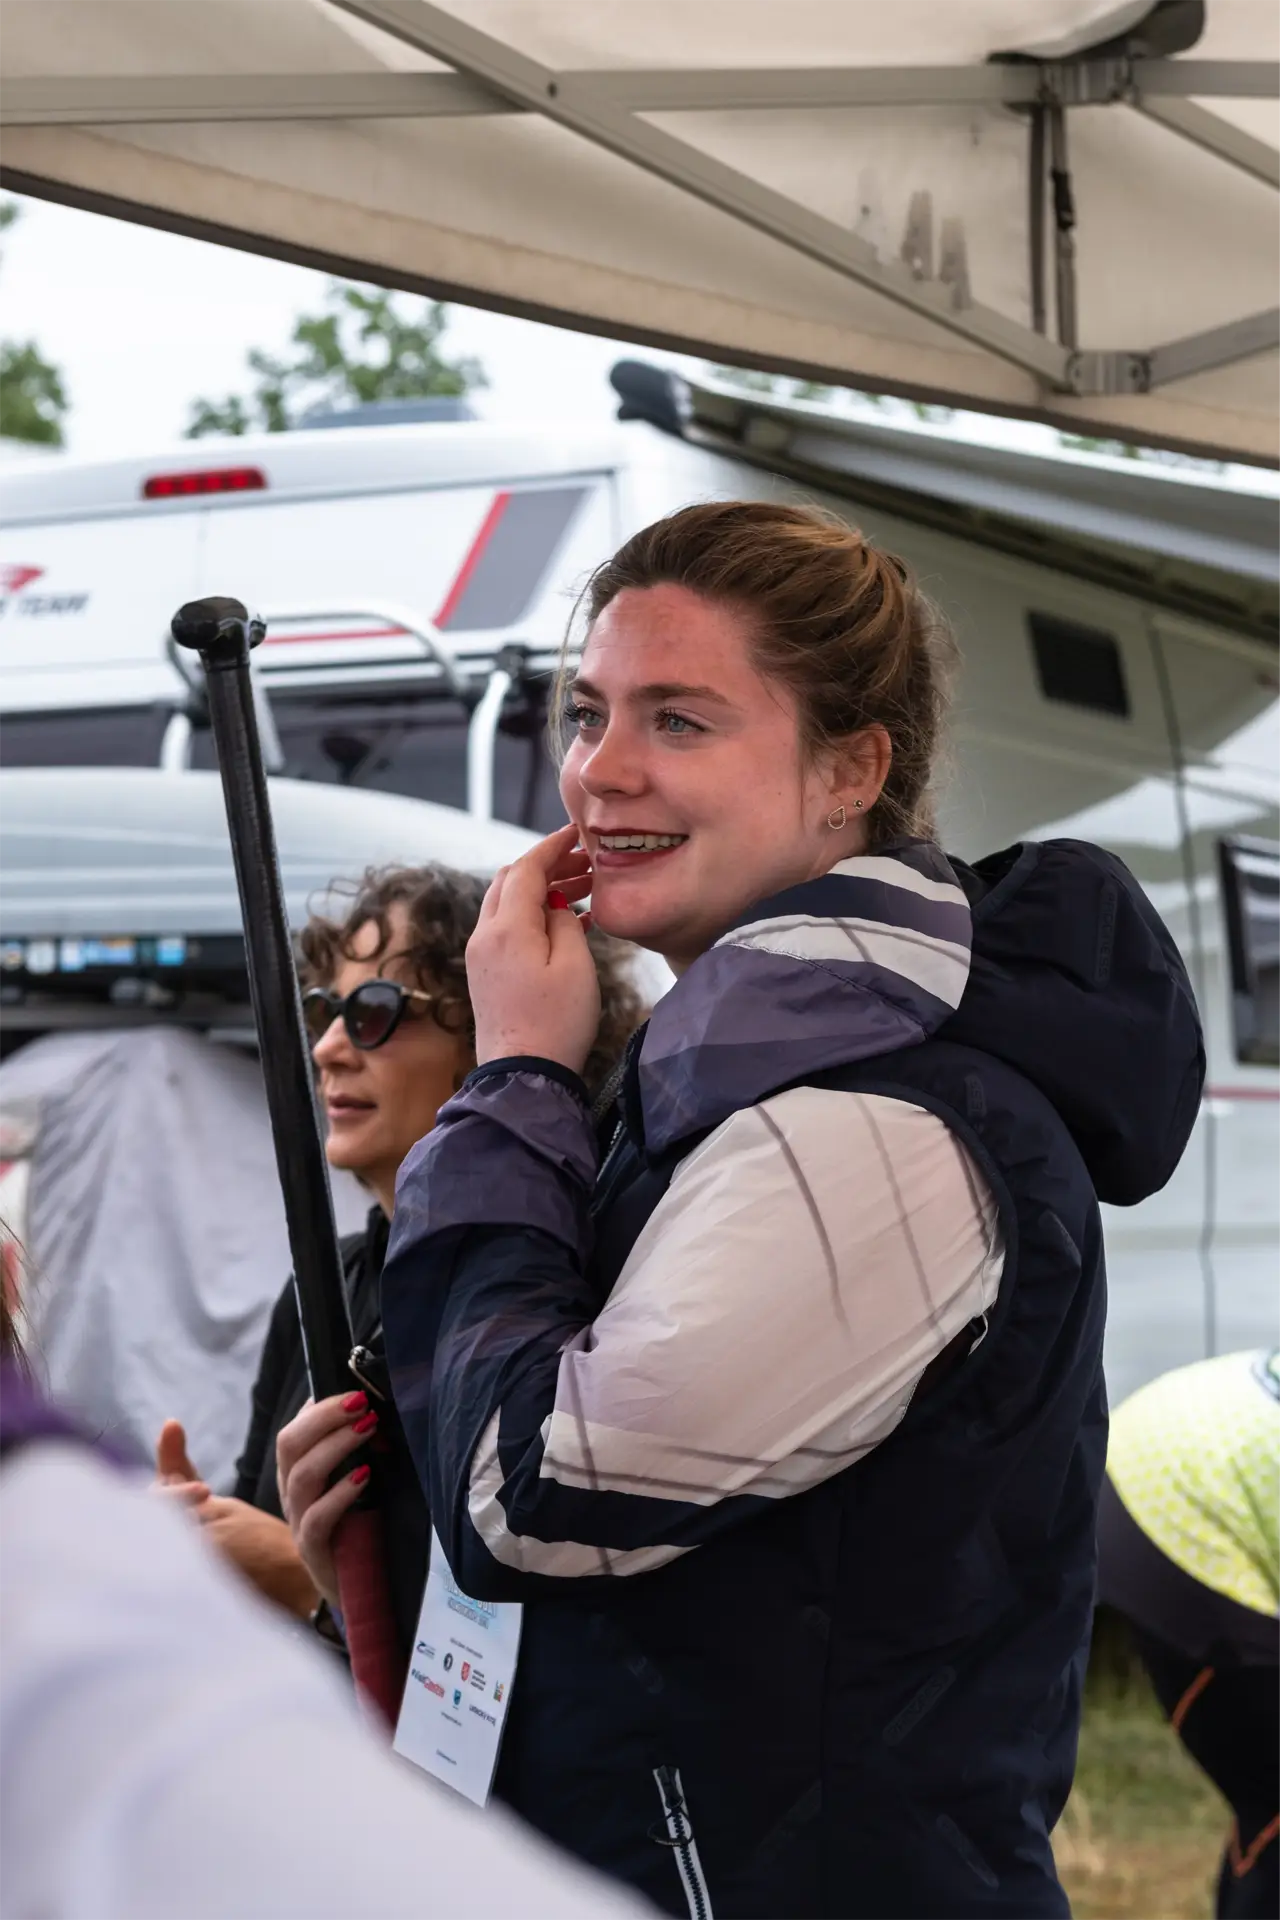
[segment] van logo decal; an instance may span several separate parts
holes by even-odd
[[[0,563],[0,593],[6,595],[20,593],[24,587],[42,576],[45,570],[42,568],[13,563]]]

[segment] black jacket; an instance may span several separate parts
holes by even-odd
[[[250,1427],[237,1467],[234,1495],[261,1510],[283,1518],[276,1473],[276,1437],[303,1407],[310,1394],[294,1287],[290,1279],[274,1307],[253,1391]],[[390,1588],[397,1629],[405,1657],[411,1648],[426,1577],[430,1526],[426,1503],[391,1399],[370,1399],[379,1415],[378,1464]],[[371,1210],[364,1232],[343,1238],[341,1252],[355,1341],[381,1355],[382,1345],[379,1287],[389,1225],[379,1206]]]
[[[510,1061],[479,1068],[405,1167],[382,1293],[396,1397],[453,1572],[476,1597],[525,1601],[523,1638],[496,1787],[535,1826],[675,1913],[979,1920],[1066,1916],[1048,1839],[1071,1783],[1094,1589],[1095,1513],[1107,1437],[1101,1362],[1106,1280],[1098,1197],[1129,1204],[1162,1185],[1178,1162],[1197,1110],[1204,1064],[1196,1011],[1175,945],[1124,867],[1100,850],[1064,842],[1014,849],[957,876],[972,909],[972,965],[959,1009],[925,1037],[925,992],[882,959],[904,951],[917,981],[945,979],[910,959],[936,921],[939,949],[959,943],[965,910],[921,852],[901,882],[885,883],[887,860],[859,863],[748,915],[745,930],[694,962],[656,1012],[623,1086],[621,1133],[597,1182],[582,1096],[553,1062]],[[762,1071],[771,1085],[826,1088],[851,1097],[845,1187],[884,1180],[855,1104],[878,1096],[932,1111],[967,1150],[997,1204],[1006,1255],[990,1323],[965,1333],[953,1369],[918,1386],[897,1429],[866,1455],[798,1491],[750,1487],[714,1430],[680,1454],[681,1484],[663,1454],[628,1479],[615,1464],[632,1435],[664,1432],[648,1380],[681,1335],[680,1297],[634,1331],[610,1406],[602,1386],[582,1413],[576,1356],[600,1351],[602,1307],[679,1167],[725,1110],[739,1113]],[[684,1285],[723,1294],[723,1347],[763,1337],[732,1305],[745,1249],[732,1240]],[[831,1320],[815,1315],[812,1340],[832,1340]],[[823,928],[861,930],[843,946]],[[818,1226],[829,1197],[812,1194]]]

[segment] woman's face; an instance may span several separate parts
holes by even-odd
[[[413,1145],[433,1127],[439,1107],[449,1098],[472,1065],[467,1038],[444,1031],[422,1002],[410,1002],[389,1041],[371,1052],[354,1048],[339,1017],[312,1049],[328,1124],[326,1151],[330,1164],[360,1174],[389,1214],[399,1166]],[[367,922],[352,940],[353,958],[341,960],[329,985],[341,997],[372,976],[393,979],[410,988],[421,987],[405,957],[410,932],[403,905],[395,904],[388,914],[392,940],[380,955],[376,923]]]
[[[570,696],[575,725],[561,777],[561,795],[593,865],[592,914],[603,930],[662,953],[677,972],[703,951],[752,903],[822,872],[865,847],[865,824],[854,811],[855,795],[873,799],[884,774],[844,767],[841,779],[802,760],[797,711],[787,689],[761,676],[750,660],[742,614],[674,584],[618,593],[593,624]],[[844,831],[832,831],[826,817],[843,801],[850,817]],[[637,850],[611,844],[638,835],[663,843]]]

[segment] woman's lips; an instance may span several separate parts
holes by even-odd
[[[344,1097],[335,1097],[326,1101],[326,1112],[331,1123],[339,1123],[349,1119],[353,1119],[375,1111],[374,1103],[356,1100]]]

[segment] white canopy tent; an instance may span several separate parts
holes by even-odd
[[[2,58],[3,178],[12,188],[394,285],[724,359],[1255,462],[1274,458],[1278,399],[1277,87],[1280,14],[1270,0],[894,0],[451,0],[6,0]]]

